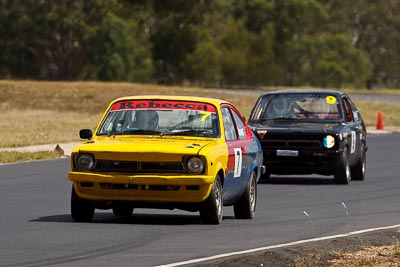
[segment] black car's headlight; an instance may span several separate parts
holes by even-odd
[[[332,135],[328,135],[323,138],[322,143],[325,148],[331,148],[335,146],[335,139]]]
[[[187,157],[184,159],[184,163],[185,167],[190,173],[197,174],[203,173],[205,168],[205,162],[203,158],[195,156],[191,157]]]
[[[83,171],[85,171],[92,170],[94,166],[94,159],[93,155],[85,153],[83,154],[78,154],[74,156],[74,160],[75,166],[78,170]]]

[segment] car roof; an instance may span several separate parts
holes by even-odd
[[[193,96],[187,96],[165,95],[141,95],[139,96],[128,96],[119,98],[112,101],[112,103],[119,102],[117,101],[132,100],[170,100],[187,101],[191,101],[209,103],[214,105],[217,106],[221,104],[231,104],[231,103],[225,100],[214,98],[201,97]]]
[[[303,94],[316,93],[321,93],[333,95],[338,96],[343,95],[347,95],[343,92],[338,90],[324,89],[285,89],[281,90],[276,90],[267,92],[261,95],[262,96],[274,94],[299,94],[305,93]]]

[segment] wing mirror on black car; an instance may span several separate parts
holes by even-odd
[[[91,129],[83,129],[81,130],[80,130],[79,134],[81,139],[86,139],[90,140],[92,138],[93,134]]]

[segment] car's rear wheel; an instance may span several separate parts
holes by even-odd
[[[234,204],[234,213],[236,218],[239,219],[253,219],[255,216],[256,205],[257,195],[257,184],[255,176],[255,173],[253,172],[252,176],[251,176],[247,186],[245,192],[238,202]]]
[[[222,191],[222,187],[220,179],[218,175],[217,175],[215,179],[209,196],[206,201],[203,202],[200,208],[200,216],[204,223],[213,224],[219,224],[222,222],[223,216],[223,206]]]
[[[132,215],[133,211],[134,208],[126,203],[120,202],[113,202],[112,207],[113,214],[116,216],[123,217],[128,217]]]
[[[91,201],[84,199],[80,198],[77,194],[75,190],[74,186],[72,186],[71,195],[71,214],[73,219],[77,222],[90,222],[93,218],[95,210],[95,208]]]
[[[358,160],[356,164],[351,169],[351,176],[352,180],[364,180],[366,171],[366,151],[364,142],[361,146],[359,159]]]
[[[348,148],[346,147],[344,147],[341,157],[341,161],[334,174],[334,180],[336,184],[348,184],[351,179],[351,172],[349,163],[348,152]]]

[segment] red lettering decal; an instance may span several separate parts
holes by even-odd
[[[120,105],[119,109],[128,109],[132,108],[132,103],[128,102],[123,102],[125,103],[120,103]]]
[[[180,103],[176,103],[178,104],[174,104],[174,108],[179,109],[183,109],[184,107],[184,105]]]
[[[150,101],[148,106],[150,109],[153,108],[157,108],[161,106],[161,104],[156,102]]]
[[[187,101],[165,100],[126,100],[115,103],[111,108],[111,111],[133,109],[164,109],[171,110],[175,109],[194,110],[198,110],[210,112],[216,112],[216,108],[212,105],[207,103],[193,102]]]

